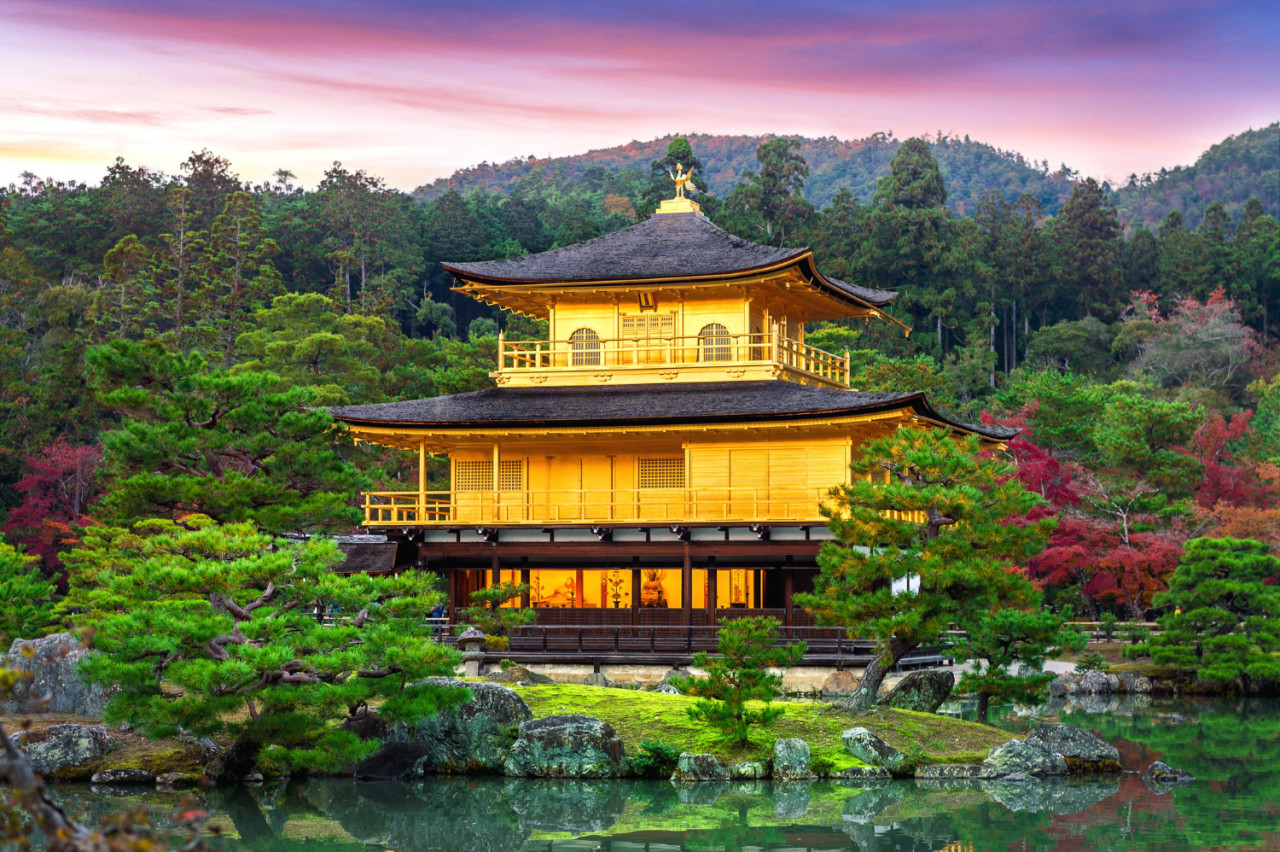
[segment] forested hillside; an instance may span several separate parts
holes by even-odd
[[[929,140],[949,189],[949,206],[958,213],[971,212],[985,192],[995,189],[1011,202],[1027,192],[1037,199],[1048,213],[1055,213],[1070,194],[1072,172],[1064,166],[1050,172],[1049,164],[1026,161],[1021,155],[996,149],[988,144],[940,134]],[[502,164],[483,163],[416,189],[415,197],[430,199],[452,189],[464,193],[476,187],[509,191],[527,174],[536,171],[578,181],[598,171],[647,173],[650,162],[665,155],[672,135],[647,142],[637,142],[569,157],[516,159]],[[803,192],[804,198],[818,208],[827,205],[841,187],[848,190],[863,203],[871,200],[878,179],[888,174],[888,165],[902,143],[890,134],[878,134],[849,142],[832,137],[818,138],[796,137],[810,170]],[[725,195],[749,172],[757,168],[755,153],[758,147],[775,136],[733,136],[694,134],[687,136],[705,166],[703,177],[712,194]]]
[[[759,243],[813,247],[819,267],[834,277],[901,293],[889,310],[915,330],[908,338],[889,324],[827,323],[807,329],[807,342],[833,352],[852,351],[853,386],[869,391],[920,390],[961,417],[1000,420],[1026,430],[1010,447],[1021,476],[1062,520],[1049,549],[1027,565],[1054,605],[1089,612],[1145,613],[1166,583],[1188,537],[1209,534],[1261,539],[1280,551],[1280,347],[1280,225],[1256,198],[1234,214],[1215,198],[1199,217],[1168,215],[1157,228],[1124,229],[1113,196],[1091,179],[1070,182],[959,140],[885,140],[859,149],[868,160],[884,158],[885,175],[815,206],[804,194],[819,176],[802,140],[772,138],[753,151],[739,181],[709,162],[712,151],[677,136],[661,150],[630,154],[643,168],[545,171],[531,163],[504,188],[453,188],[420,202],[360,170],[336,164],[315,188],[299,188],[287,171],[267,185],[247,185],[224,158],[201,150],[168,175],[116,161],[96,186],[29,177],[0,193],[0,518],[5,537],[41,557],[44,572],[65,580],[61,557],[89,525],[202,512],[220,521],[251,521],[273,532],[350,529],[358,488],[416,482],[415,457],[336,442],[323,406],[431,396],[489,387],[498,331],[526,340],[546,334],[539,323],[460,298],[438,263],[519,256],[629,227],[672,193],[666,170],[678,161],[716,182],[695,197],[718,226]],[[1005,180],[989,191],[967,184],[963,215],[942,164],[949,157],[971,176],[1003,162]],[[1040,194],[1057,180],[1067,196],[1051,209]]]
[[[1258,130],[1251,130],[1229,138],[1211,147],[1190,166],[1180,166],[1142,175],[1131,175],[1125,185],[1117,190],[1115,199],[1122,221],[1129,225],[1145,224],[1151,227],[1157,226],[1171,213],[1176,213],[1186,222],[1199,222],[1210,204],[1218,201],[1232,219],[1239,219],[1250,198],[1257,198],[1270,215],[1280,214],[1280,121]]]

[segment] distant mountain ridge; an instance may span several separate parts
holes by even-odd
[[[1112,195],[1126,226],[1157,226],[1171,210],[1179,210],[1188,226],[1197,227],[1207,205],[1220,200],[1235,217],[1250,197],[1258,197],[1267,213],[1280,214],[1280,125],[1280,121],[1264,128],[1243,132],[1211,147],[1195,163],[1140,176],[1135,175]],[[985,191],[996,190],[1012,203],[1025,192],[1039,200],[1046,215],[1055,215],[1070,195],[1079,174],[1064,165],[1052,171],[1047,161],[1037,162],[968,137],[940,134],[927,138],[945,179],[949,206],[960,215],[972,213]],[[651,162],[664,156],[674,134],[644,142],[638,141],[572,156],[516,159],[501,164],[481,163],[417,188],[412,195],[425,201],[455,189],[463,193],[479,187],[507,192],[523,177],[536,170],[575,181],[595,166],[614,173],[633,169],[647,174]],[[798,137],[810,171],[803,195],[819,209],[827,204],[838,189],[846,188],[863,202],[871,201],[877,180],[884,175],[901,142],[891,134],[877,133],[859,140]],[[743,173],[757,169],[756,149],[775,135],[733,135],[684,134],[705,166],[703,177],[712,193],[723,198],[741,181]]]
[[[950,206],[961,214],[972,210],[987,189],[999,189],[1011,202],[1027,191],[1040,200],[1047,213],[1055,212],[1070,195],[1072,172],[1050,172],[1048,164],[1028,162],[1019,154],[1001,151],[987,144],[941,134],[928,138],[947,183]],[[566,157],[517,159],[500,164],[480,163],[416,189],[412,195],[424,201],[454,189],[464,193],[478,186],[508,192],[520,178],[537,169],[551,175],[561,170],[565,178],[575,181],[594,165],[610,171],[639,170],[647,175],[651,162],[664,156],[674,134],[645,142],[633,141],[627,144]],[[872,199],[877,179],[888,173],[888,165],[902,142],[889,134],[875,134],[860,140],[847,141],[831,137],[813,138],[801,137],[801,150],[811,170],[803,191],[806,198],[818,208],[825,206],[842,186],[866,203]],[[712,193],[724,198],[741,179],[744,172],[757,170],[756,148],[776,136],[685,134],[705,168],[703,177]]]

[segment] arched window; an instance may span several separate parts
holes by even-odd
[[[571,366],[599,366],[601,362],[600,344],[598,334],[590,328],[581,328],[574,331],[569,337],[571,357]]]
[[[699,361],[727,361],[732,360],[732,339],[726,327],[718,323],[712,323],[705,326],[699,331],[698,339]]]

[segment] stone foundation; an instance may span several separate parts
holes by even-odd
[[[601,664],[597,669],[613,684],[634,684],[643,688],[660,684],[671,669],[668,664]],[[793,693],[808,693],[820,691],[824,680],[835,671],[835,667],[794,667],[782,671],[783,690]],[[597,668],[591,664],[532,663],[524,664],[530,670],[547,676],[558,682],[571,683],[583,683]],[[890,687],[905,675],[894,675],[886,678],[885,685]],[[500,670],[496,664],[487,664],[484,669],[485,674]],[[861,677],[862,669],[844,669],[857,677]],[[696,676],[705,673],[692,667],[688,671]]]

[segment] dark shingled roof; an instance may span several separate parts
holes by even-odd
[[[339,573],[387,572],[393,570],[397,548],[396,542],[385,542],[383,543],[339,543],[338,547],[347,556],[346,561],[334,569]]]
[[[806,248],[782,248],[759,245],[721,230],[699,213],[659,214],[628,228],[562,248],[516,258],[468,263],[443,263],[444,268],[458,276],[493,284],[581,282],[678,278],[740,274],[804,258],[810,251]],[[817,278],[845,296],[879,307],[896,298],[896,292],[866,288],[823,276],[812,270]]]
[[[438,428],[489,427],[505,425],[592,426],[622,423],[636,425],[793,420],[910,408],[920,415],[999,441],[1015,436],[1018,430],[959,423],[933,410],[922,393],[868,393],[805,385],[779,380],[735,382],[709,382],[570,387],[496,388],[469,393],[390,403],[337,407],[329,409],[336,419],[353,424]]]

